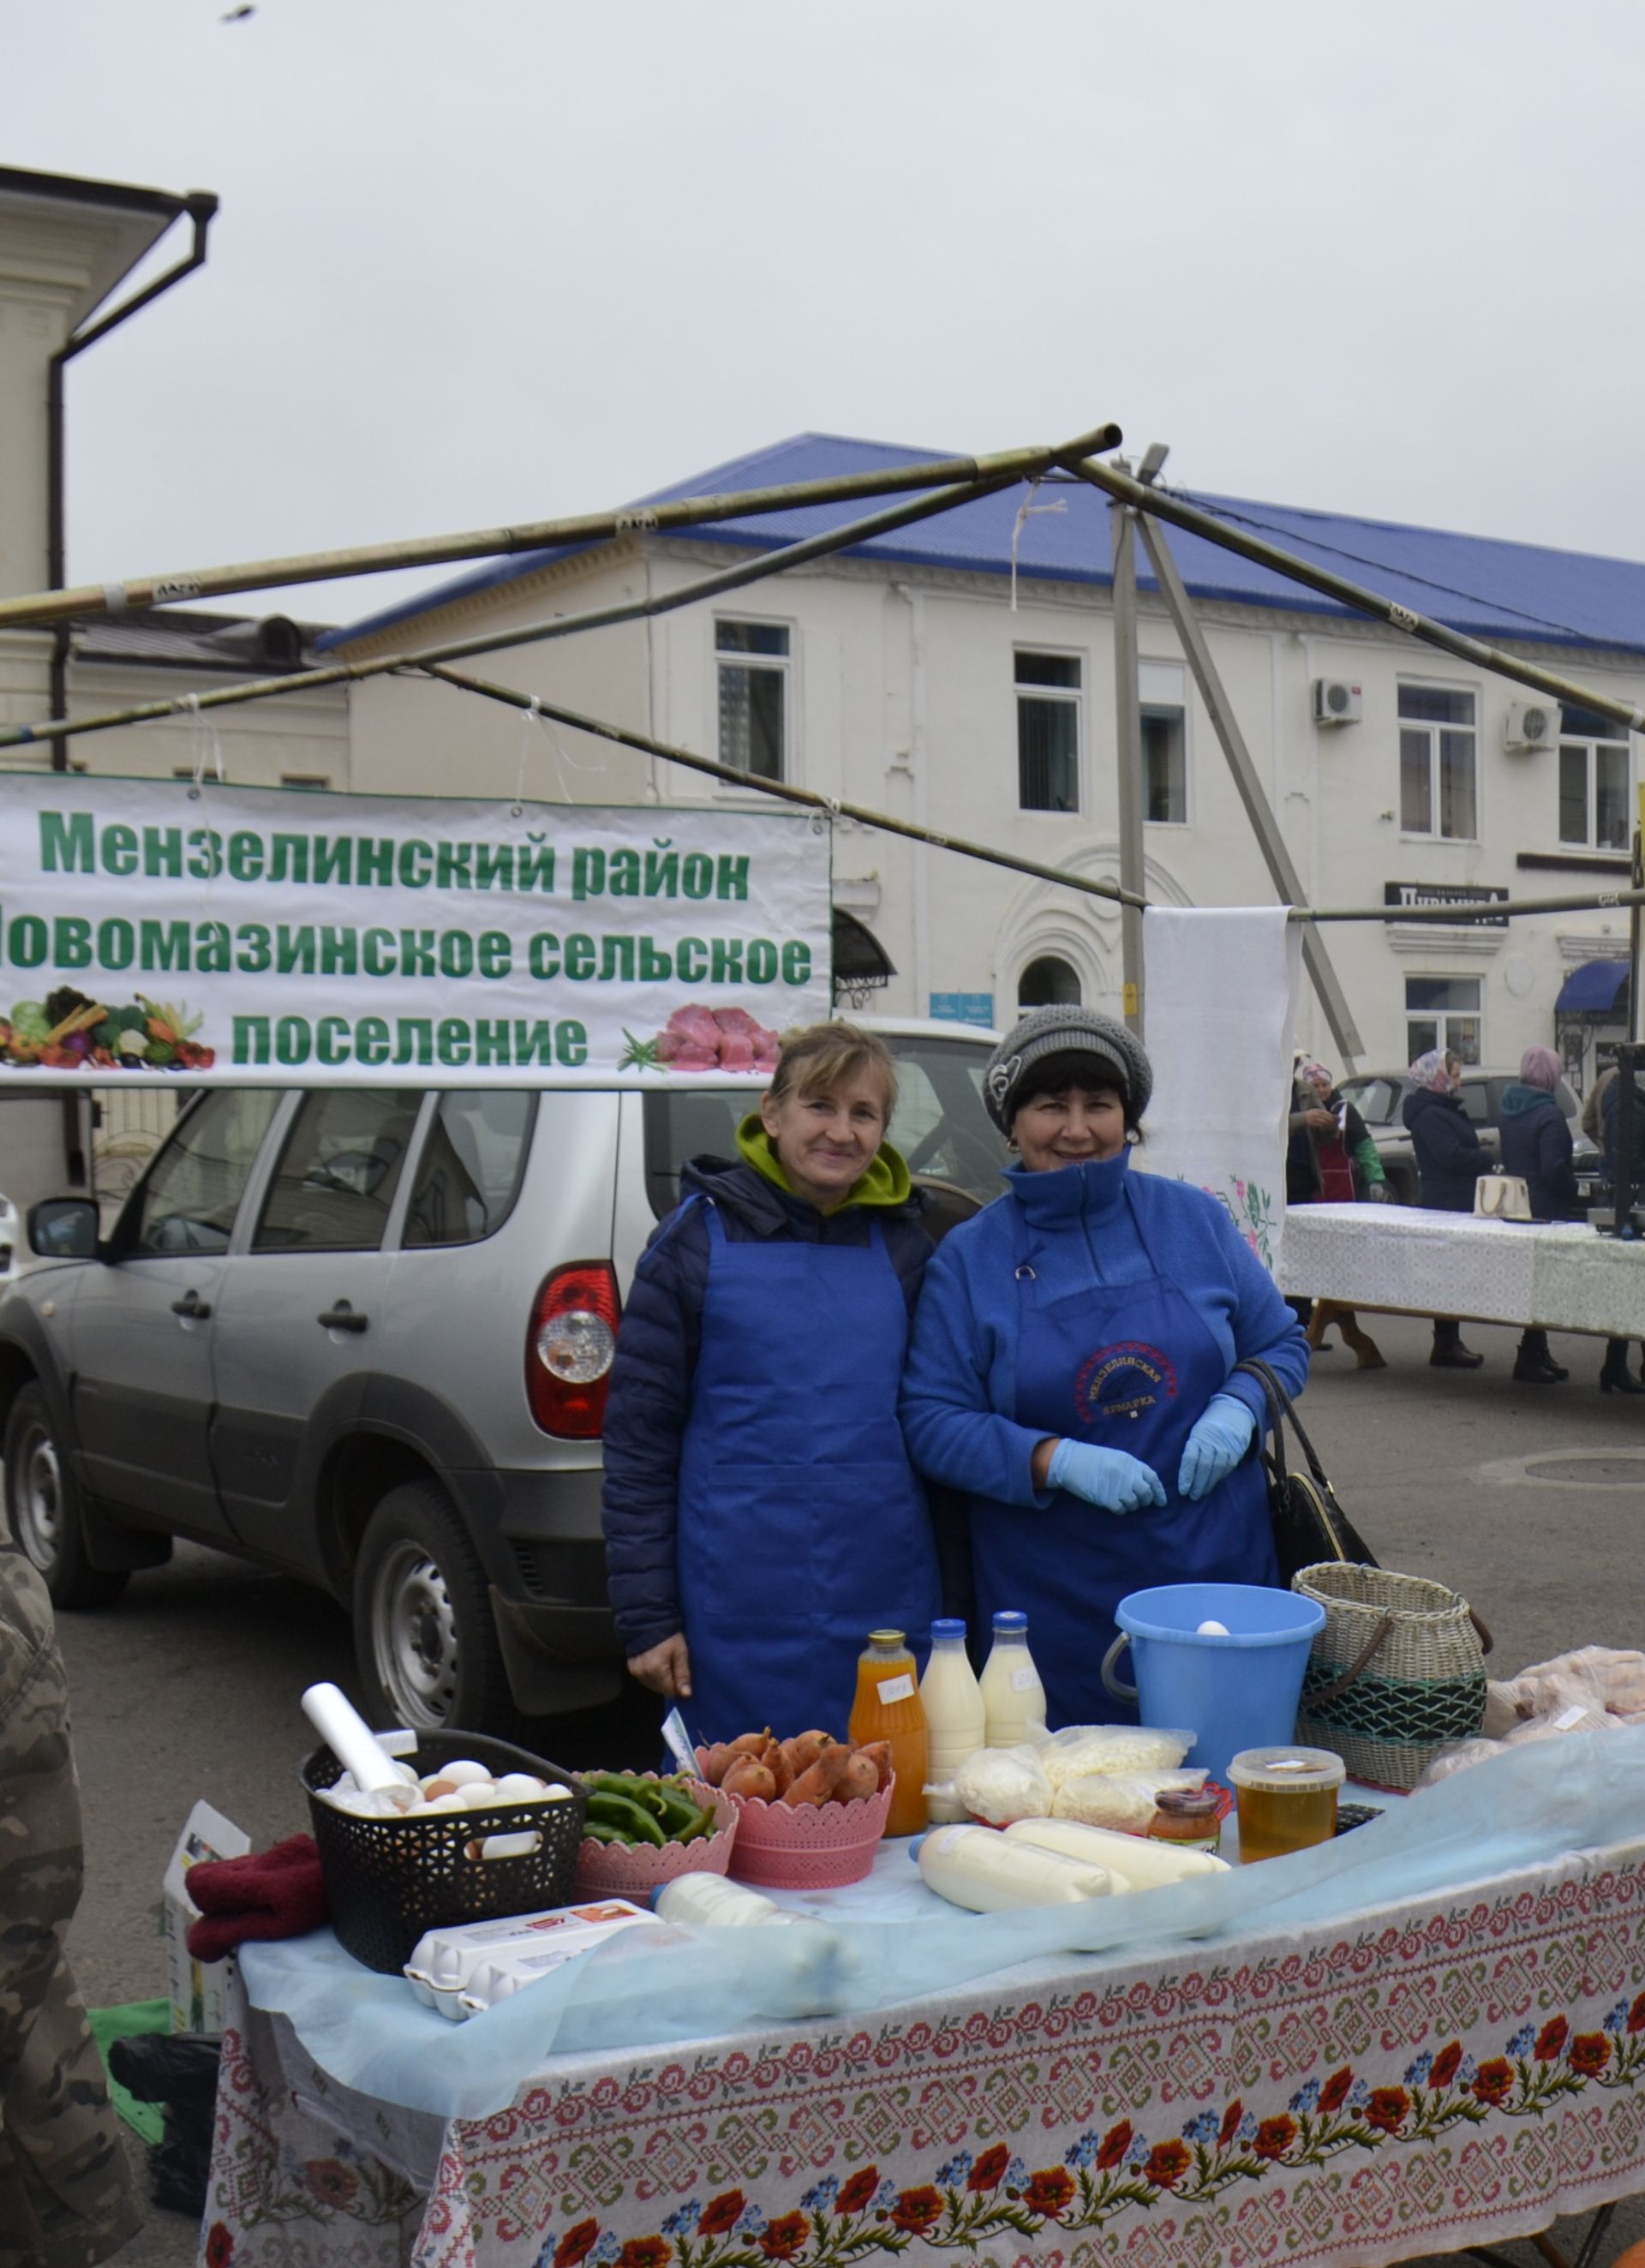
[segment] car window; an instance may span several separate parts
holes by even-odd
[[[1384,1124],[1398,1116],[1398,1090],[1394,1082],[1379,1077],[1342,1082],[1340,1093],[1353,1102],[1365,1121]]]
[[[526,1092],[468,1090],[443,1094],[423,1145],[402,1237],[406,1246],[427,1247],[472,1243],[489,1236],[503,1224],[512,1208],[529,1143],[536,1098]]]
[[[1487,1083],[1465,1080],[1461,1091],[1460,1098],[1465,1114],[1474,1125],[1495,1124],[1497,1114],[1492,1108],[1490,1090]]]
[[[252,1245],[255,1253],[301,1249],[341,1251],[376,1249],[380,1244],[422,1098],[416,1090],[325,1089],[306,1094],[287,1136]]]
[[[138,1256],[225,1251],[246,1183],[281,1096],[272,1089],[240,1089],[209,1094],[185,1114],[135,1192],[123,1234],[128,1252]]]
[[[897,1061],[900,1094],[889,1136],[915,1174],[954,1182],[986,1203],[1000,1193],[999,1173],[1008,1156],[982,1102],[982,1077],[993,1047],[988,1040],[951,1040],[887,1033],[882,1035]],[[734,1160],[736,1127],[758,1101],[753,1091],[656,1091],[644,1097],[644,1151],[648,1194],[656,1217],[665,1216],[679,1201],[680,1168],[687,1160],[702,1155]]]

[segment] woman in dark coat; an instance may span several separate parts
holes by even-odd
[[[1502,1097],[1500,1138],[1502,1171],[1525,1180],[1532,1214],[1537,1219],[1562,1220],[1577,1217],[1577,1195],[1571,1132],[1555,1096],[1564,1070],[1561,1057],[1546,1046],[1532,1046],[1522,1057],[1519,1080],[1507,1087]],[[1545,1330],[1533,1327],[1524,1331],[1512,1374],[1521,1382],[1557,1383],[1568,1377],[1568,1372],[1553,1360]]]
[[[1421,1182],[1421,1204],[1428,1209],[1472,1212],[1475,1182],[1493,1167],[1459,1100],[1462,1064],[1453,1053],[1435,1049],[1420,1056],[1409,1067],[1415,1086],[1405,1100],[1401,1116],[1410,1133]],[[1429,1364],[1439,1367],[1478,1368],[1485,1358],[1464,1346],[1457,1319],[1436,1316]]]
[[[770,1088],[738,1130],[738,1161],[695,1159],[682,1174],[682,1204],[658,1226],[638,1263],[619,1336],[604,1426],[603,1515],[610,1601],[633,1675],[658,1694],[689,1700],[692,1730],[722,1742],[778,1719],[844,1733],[867,1632],[888,1624],[907,1631],[922,1656],[929,1624],[942,1605],[931,1520],[897,1421],[897,1397],[913,1304],[932,1246],[906,1162],[884,1138],[896,1103],[895,1066],[878,1036],[840,1021],[787,1034]]]

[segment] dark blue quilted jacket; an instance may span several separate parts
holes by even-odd
[[[619,1634],[628,1657],[658,1644],[682,1628],[675,1572],[676,1497],[683,1432],[690,1410],[709,1261],[709,1233],[701,1205],[684,1203],[656,1228],[638,1264],[620,1329],[604,1427],[603,1521],[609,1595]],[[918,1196],[901,1206],[848,1206],[828,1216],[783,1191],[745,1164],[701,1157],[687,1165],[681,1176],[682,1200],[697,1192],[713,1196],[728,1238],[739,1241],[779,1238],[859,1246],[868,1244],[876,1218],[911,1312],[931,1247]]]

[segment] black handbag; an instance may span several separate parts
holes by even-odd
[[[1283,1384],[1266,1361],[1247,1358],[1235,1367],[1253,1376],[1263,1388],[1268,1408],[1268,1439],[1259,1452],[1267,1477],[1270,1513],[1281,1585],[1289,1587],[1298,1570],[1328,1561],[1376,1567],[1380,1565],[1341,1506]],[[1283,1429],[1288,1419],[1306,1459],[1307,1473],[1288,1467]]]

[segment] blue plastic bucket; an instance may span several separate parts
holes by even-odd
[[[1194,1730],[1198,1737],[1186,1761],[1222,1780],[1230,1757],[1242,1749],[1292,1742],[1304,1677],[1313,1638],[1325,1624],[1325,1608],[1289,1590],[1253,1586],[1206,1583],[1164,1586],[1128,1594],[1114,1613],[1120,1631],[1103,1663],[1104,1682],[1117,1699],[1137,1699],[1142,1724]],[[1114,1675],[1114,1664],[1127,1642],[1131,1647],[1137,1683],[1128,1688]],[[1210,1619],[1224,1624],[1227,1634],[1201,1633],[1197,1625]]]

